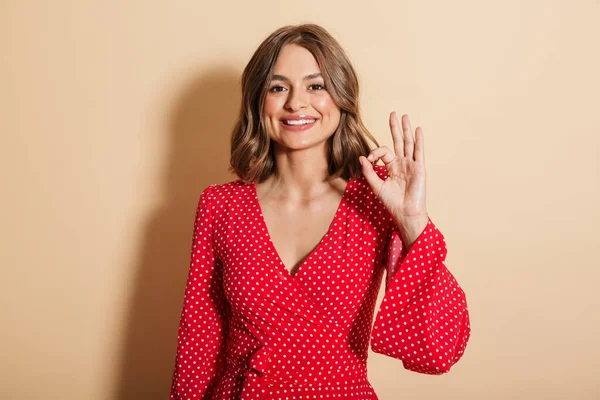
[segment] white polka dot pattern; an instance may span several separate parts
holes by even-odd
[[[372,192],[363,176],[349,181],[338,208],[327,232],[293,275],[288,272],[272,242],[261,212],[254,184],[238,180],[218,185],[210,185],[201,194],[195,219],[191,260],[178,335],[178,343],[170,399],[378,399],[367,379],[367,360],[369,341],[373,351],[402,360],[405,369],[428,374],[440,374],[448,371],[462,356],[470,335],[469,317],[464,293],[444,264],[446,249],[444,238],[431,221],[410,249],[403,249],[399,234],[391,216]],[[386,269],[386,292],[372,327],[376,299]],[[385,178],[385,167],[374,166],[380,177]]]
[[[374,352],[383,354],[402,360],[405,368],[412,371],[429,374],[441,374],[447,372],[462,356],[470,335],[469,318],[465,294],[444,264],[447,252],[443,235],[430,221],[410,250],[409,254],[404,254],[398,229],[394,227],[387,254],[388,277],[385,295],[377,314],[372,330],[371,347]]]

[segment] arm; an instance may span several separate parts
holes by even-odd
[[[444,263],[447,251],[443,235],[429,218],[428,224],[407,252],[403,247],[398,228],[394,226],[389,235],[383,261],[387,270],[386,281],[386,292],[376,316],[371,336],[371,347],[374,352],[400,359],[406,369],[416,372],[437,375],[447,372],[463,356],[470,334],[470,323],[465,294]]]
[[[213,192],[213,184],[204,190],[200,197],[196,213],[189,273],[188,275],[178,333],[178,344],[171,388],[170,399],[175,400],[210,398],[211,393],[224,367],[224,347],[228,329],[228,304],[222,291],[222,267],[213,250],[212,225],[214,203]]]

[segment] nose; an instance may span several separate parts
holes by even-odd
[[[293,112],[307,107],[309,103],[309,94],[300,89],[292,89],[288,98],[286,102],[286,107],[289,111]]]

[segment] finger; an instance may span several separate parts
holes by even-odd
[[[408,115],[404,114],[402,117],[402,127],[404,138],[404,155],[410,159],[412,159],[414,150],[414,142],[412,130],[409,119]]]
[[[421,127],[417,127],[415,133],[415,161],[419,162],[424,164],[424,138],[423,131]]]
[[[359,156],[359,161],[362,166],[363,177],[364,176],[367,182],[375,194],[378,195],[380,189],[383,183],[383,181],[378,175],[375,171],[372,164],[363,156]]]
[[[402,134],[399,121],[397,115],[397,114],[394,110],[390,115],[389,120],[389,124],[392,135],[395,154],[399,156],[404,156],[404,146]]]
[[[391,150],[386,146],[380,146],[370,152],[367,158],[369,161],[373,163],[380,159],[387,165],[389,163],[395,160],[395,156]]]

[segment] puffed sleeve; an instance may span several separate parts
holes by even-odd
[[[178,342],[170,395],[170,400],[197,399],[210,398],[220,375],[223,371],[225,361],[224,348],[228,330],[228,319],[229,307],[223,293],[221,263],[213,250],[213,215],[215,208],[214,185],[209,185],[202,193],[199,200],[195,220],[190,263],[178,333]]]
[[[403,249],[398,227],[394,224],[388,236],[383,259],[386,270],[386,292],[376,315],[371,335],[371,347],[374,352],[402,360],[404,368],[411,371],[427,374],[438,375],[447,372],[462,356],[470,336],[470,322],[465,294],[444,263],[447,253],[444,237],[429,218],[427,225],[408,252]]]

